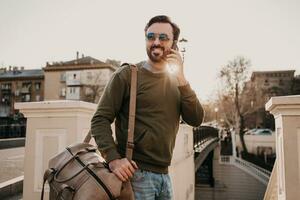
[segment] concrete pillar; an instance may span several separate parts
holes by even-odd
[[[291,96],[273,97],[267,102],[266,106],[266,110],[270,111],[274,115],[276,127],[276,145],[277,167],[277,172],[278,188],[277,188],[279,200],[295,200],[299,199],[300,193],[300,128],[300,95]]]
[[[193,138],[193,132],[192,127],[184,124],[181,124],[177,135],[175,147],[171,164],[169,171],[173,187],[174,200],[194,200],[195,190],[195,168],[194,161]]]
[[[232,155],[233,157],[237,157],[236,146],[237,148],[236,141],[236,135],[235,131],[232,131],[231,134],[232,150]]]
[[[23,199],[28,200],[40,199],[40,194],[42,187],[43,174],[46,168],[48,168],[48,161],[52,156],[61,151],[70,144],[83,141],[86,134],[90,128],[90,120],[96,108],[96,104],[78,101],[45,101],[43,102],[17,103],[14,106],[21,111],[20,112],[24,114],[27,119],[26,140],[25,149],[24,176]],[[48,190],[47,188],[45,194],[47,200],[48,197]]]

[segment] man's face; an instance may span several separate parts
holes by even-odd
[[[160,62],[164,60],[166,56],[170,51],[173,41],[173,37],[172,26],[168,23],[153,23],[148,29],[146,33],[146,49],[149,59],[153,62]]]

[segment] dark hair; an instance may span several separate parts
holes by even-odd
[[[180,28],[174,23],[171,20],[168,16],[163,15],[160,15],[156,16],[150,19],[149,21],[146,25],[144,30],[146,34],[148,28],[153,24],[156,23],[168,23],[172,26],[174,39],[175,40],[177,41],[179,37],[180,32]]]

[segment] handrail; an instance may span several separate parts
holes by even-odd
[[[233,158],[239,162],[242,162],[246,164],[244,165],[249,165],[254,168],[258,170],[259,171],[260,171],[265,174],[269,177],[271,176],[271,172],[254,164],[245,160],[241,159],[237,157]]]
[[[218,129],[212,127],[206,126],[201,126],[193,129],[193,133],[194,139],[193,137],[194,145],[194,149],[195,149],[203,144],[204,144],[208,141],[215,138],[218,138]]]
[[[276,200],[278,199],[277,194],[277,186],[278,182],[277,177],[277,160],[276,158],[274,165],[268,185],[264,196],[264,200]]]
[[[254,177],[265,185],[267,185],[271,174],[269,171],[257,166],[254,164],[239,158],[231,156],[220,156],[220,163],[225,164],[229,164],[234,165],[237,167],[241,169],[250,175]]]

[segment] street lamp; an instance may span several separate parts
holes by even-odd
[[[182,59],[184,63],[184,56],[186,51],[185,44],[189,41],[187,39],[183,38],[179,40],[180,45],[181,43],[182,49],[180,50],[182,54]]]
[[[254,103],[254,101],[252,99],[250,103],[251,105],[251,109],[253,109]]]
[[[215,114],[215,118],[216,124],[218,122],[218,118],[217,114],[219,110],[218,107],[216,107],[214,108]]]

